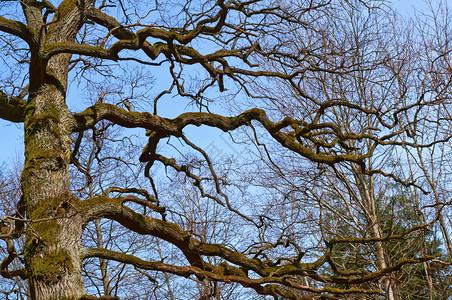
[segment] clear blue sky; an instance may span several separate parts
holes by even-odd
[[[23,155],[23,125],[16,124],[2,120],[0,118],[0,133],[2,146],[0,148],[0,166],[5,162],[10,162],[14,159]]]

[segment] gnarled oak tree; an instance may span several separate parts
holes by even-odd
[[[317,296],[334,299],[357,295],[385,295],[389,299],[401,298],[394,274],[405,267],[435,260],[439,255],[428,250],[391,254],[395,242],[410,240],[442,220],[442,208],[449,203],[434,202],[418,210],[434,208],[434,214],[413,217],[413,221],[395,227],[380,205],[386,205],[391,198],[375,192],[374,177],[396,187],[398,200],[405,193],[429,193],[428,189],[416,179],[415,171],[404,173],[406,160],[400,160],[399,151],[410,157],[419,149],[427,149],[450,140],[450,131],[439,126],[439,120],[450,120],[447,106],[450,99],[450,47],[440,34],[428,45],[428,37],[395,27],[402,24],[383,4],[376,1],[277,0],[225,1],[174,1],[74,0],[54,1],[21,0],[0,2],[0,50],[7,74],[0,77],[0,119],[24,124],[25,161],[21,176],[21,197],[15,211],[3,215],[0,236],[7,244],[7,254],[0,267],[0,274],[7,278],[19,277],[28,281],[30,299],[91,299],[86,290],[82,270],[89,259],[99,258],[105,296],[112,296],[106,261],[130,265],[157,284],[150,274],[163,274],[172,299],[169,281],[192,279],[209,287],[199,294],[201,299],[220,298],[219,284],[241,286],[262,295],[292,299],[310,299]],[[260,153],[260,164],[243,152],[242,167],[266,164],[257,175],[264,183],[234,173],[238,162],[214,157],[186,136],[193,126],[212,127],[231,134],[246,128]],[[110,230],[154,238],[146,246],[126,246],[138,239],[104,241],[100,220],[111,220]],[[189,98],[192,106],[174,118],[162,117],[160,104],[169,94]],[[161,154],[162,143],[177,139],[178,153]],[[108,142],[135,146],[130,152],[108,148]],[[82,239],[84,231],[92,228],[98,233],[91,243]],[[139,141],[135,127],[145,139],[139,158],[134,157]],[[153,83],[157,82],[151,97],[139,82]],[[219,106],[221,93],[231,96],[228,108]],[[82,99],[86,86],[97,99]],[[112,137],[107,134],[111,128],[128,128]],[[160,179],[169,176],[173,180],[167,189]],[[170,247],[177,258],[164,255],[164,247]],[[419,137],[437,129],[435,139]],[[23,253],[16,249],[19,238],[24,238]],[[265,202],[263,198],[280,204],[280,209]],[[141,66],[139,76],[132,71],[126,69]],[[253,198],[250,205],[237,200]],[[121,176],[130,169],[133,177]],[[388,166],[389,156],[398,157]],[[217,237],[221,223],[223,238]],[[197,154],[185,154],[187,147]]]

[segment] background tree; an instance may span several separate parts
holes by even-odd
[[[417,151],[430,153],[431,167],[427,168],[436,176],[447,176],[445,170],[443,142],[449,140],[450,132],[437,127],[439,120],[449,120],[443,114],[448,111],[446,102],[441,102],[442,108],[434,105],[450,87],[448,80],[438,80],[439,73],[447,74],[447,61],[439,62],[447,51],[441,50],[433,65],[431,55],[432,47],[425,45],[433,40],[440,43],[450,30],[446,23],[447,7],[436,8],[432,12],[435,26],[427,21],[422,27],[395,27],[399,17],[387,11],[370,11],[364,6],[355,5],[351,10],[347,3],[341,12],[327,20],[315,38],[327,53],[339,54],[336,61],[333,54],[325,64],[333,71],[350,63],[348,72],[305,72],[303,81],[291,82],[275,80],[258,84],[253,92],[254,98],[275,115],[277,119],[289,117],[314,123],[320,130],[308,133],[309,140],[318,153],[328,153],[332,155],[339,153],[372,153],[365,162],[366,168],[349,161],[341,162],[329,167],[321,164],[307,164],[305,160],[284,150],[268,150],[271,142],[262,137],[259,145],[257,158],[262,161],[258,170],[249,169],[254,184],[269,190],[269,206],[274,210],[284,210],[283,218],[292,220],[293,224],[316,220],[324,235],[317,240],[360,236],[364,239],[369,237],[380,238],[394,232],[401,232],[426,222],[426,204],[437,208],[435,215],[442,233],[444,245],[447,250],[449,236],[442,215],[448,209],[434,204],[442,202],[425,196],[422,191],[431,196],[438,195],[436,182],[448,183],[446,178],[440,181],[431,179],[421,164],[414,163],[412,156]],[[363,268],[384,268],[408,253],[441,253],[436,237],[428,232],[417,232],[401,241],[379,242],[364,244],[347,244],[336,247],[335,260],[345,269],[359,265]],[[428,264],[416,279],[403,272],[382,279],[390,298],[406,298],[412,295],[430,297],[447,297],[444,291],[449,289],[447,283],[433,285],[431,280],[442,280],[445,275]],[[402,115],[405,120],[398,120],[390,125],[381,117],[390,112]],[[291,46],[301,52],[306,47],[304,38],[295,38]],[[408,131],[411,126],[422,132],[416,138]],[[399,286],[409,286],[412,281],[424,282],[401,291]],[[396,139],[388,143],[376,140],[383,132],[382,139]],[[303,231],[299,229],[290,235],[296,240],[302,238],[294,234]],[[405,188],[420,183],[423,189]],[[366,134],[375,136],[373,140],[361,138]],[[378,173],[384,176],[369,176],[369,173]],[[394,186],[392,176],[399,181]],[[425,95],[430,99],[423,104]],[[437,44],[434,49],[445,47]],[[320,231],[315,227],[312,234]],[[383,115],[369,113],[378,111]],[[440,35],[437,27],[442,28]],[[314,58],[312,64],[319,61]]]
[[[432,141],[418,138],[441,125],[430,109],[441,111],[448,104],[450,85],[446,75],[450,73],[448,41],[441,38],[421,52],[426,40],[422,35],[411,36],[412,31],[394,30],[397,19],[382,2],[286,1],[190,1],[180,4],[169,1],[151,3],[65,0],[61,2],[23,0],[1,2],[0,30],[6,34],[1,38],[2,64],[0,118],[24,124],[25,161],[21,176],[21,198],[6,201],[16,205],[14,211],[4,211],[1,237],[7,245],[0,275],[27,280],[29,287],[23,291],[32,299],[90,299],[100,296],[189,298],[211,299],[249,297],[249,292],[292,299],[337,298],[371,295],[397,299],[403,295],[395,272],[438,259],[434,243],[422,249],[411,243],[413,237],[428,236],[424,231],[435,226],[445,203],[429,203],[425,212],[412,194],[428,191],[406,168],[397,151],[402,148],[406,155],[449,141],[450,134],[446,129]],[[258,161],[245,152],[239,157],[216,157],[198,145],[206,125],[233,134],[240,127],[247,127],[260,152]],[[233,92],[239,112],[226,113],[219,92]],[[161,101],[177,94],[191,103],[179,112],[174,101],[168,110]],[[400,223],[400,210],[387,215],[388,207],[406,206],[414,219]],[[154,288],[144,291],[139,289],[146,281]],[[246,170],[260,167],[259,177]]]

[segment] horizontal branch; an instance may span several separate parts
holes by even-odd
[[[8,256],[1,262],[0,267],[0,276],[10,279],[15,277],[19,277],[23,279],[27,279],[26,269],[8,270],[9,266],[18,255],[15,249],[14,243],[12,240],[8,239],[9,240],[5,240],[7,247]]]
[[[227,8],[220,4],[222,7],[216,15],[212,17],[208,17],[198,22],[195,28],[183,34],[175,31],[170,31],[162,29],[148,28],[139,31],[135,33],[125,28],[114,18],[97,9],[92,9],[89,13],[89,18],[96,23],[108,29],[112,35],[119,39],[126,39],[131,40],[137,38],[143,38],[139,35],[149,36],[157,38],[157,37],[167,41],[172,40],[176,41],[181,44],[186,45],[201,34],[211,34],[218,33],[225,24],[225,20],[227,15]],[[143,50],[148,54],[147,50],[149,45],[145,41]],[[206,24],[216,22],[218,23],[214,26],[206,26]]]
[[[10,279],[17,277],[19,277],[22,279],[27,279],[28,277],[28,276],[26,271],[24,267],[23,269],[11,270],[0,270],[0,275],[5,278]]]
[[[123,205],[124,199],[104,197],[97,197],[86,200],[80,202],[81,206],[80,210],[84,213],[87,219],[106,218],[117,221],[125,227],[137,233],[151,235],[162,239],[178,247],[185,255],[191,265],[202,268],[207,270],[212,269],[202,260],[202,256],[220,257],[233,264],[241,267],[243,272],[249,270],[253,271],[261,276],[268,276],[272,275],[278,277],[291,274],[306,275],[314,270],[316,270],[328,260],[329,256],[328,252],[313,263],[302,263],[290,264],[282,266],[274,266],[274,264],[268,264],[258,259],[252,259],[243,254],[230,249],[220,244],[211,244],[202,242],[192,237],[192,233],[183,230],[176,224],[148,217],[138,213]]]
[[[9,121],[19,123],[24,122],[25,116],[25,108],[27,101],[15,98],[10,98],[0,90],[0,118]]]
[[[243,286],[252,288],[260,294],[267,295],[283,295],[289,298],[296,298],[294,290],[293,292],[281,287],[283,286],[302,291],[318,294],[327,293],[339,295],[356,294],[383,294],[381,290],[372,290],[352,287],[354,288],[343,289],[330,287],[316,288],[299,284],[291,280],[291,277],[279,277],[272,275],[260,278],[250,278],[244,274],[240,275],[236,274],[227,274],[225,268],[225,264],[221,264],[210,271],[191,266],[179,266],[169,265],[159,261],[150,262],[131,255],[106,249],[96,248],[83,249],[81,255],[82,259],[94,257],[117,261],[123,263],[130,264],[138,268],[169,273],[188,278],[189,276],[194,275],[200,278],[209,280],[229,283],[233,282],[241,284]]]
[[[212,272],[193,266],[179,266],[169,265],[162,262],[153,262],[145,261],[132,255],[100,248],[82,249],[82,260],[91,257],[95,257],[117,261],[123,263],[130,264],[138,268],[169,273],[188,278],[189,276],[194,275],[201,279],[207,279],[215,281],[225,282],[229,283],[234,282],[239,283],[244,286],[253,288],[260,294],[271,295],[275,295],[274,288],[264,288],[261,284],[269,283],[282,282],[281,278],[271,278],[251,279],[245,276],[229,275],[223,274],[222,268],[216,268],[219,273]]]
[[[209,113],[195,112],[182,114],[174,119],[162,118],[158,116],[154,116],[146,112],[131,112],[110,104],[102,103],[98,103],[88,108],[83,112],[74,114],[76,123],[72,131],[78,132],[91,128],[98,122],[102,120],[108,120],[120,126],[131,128],[142,128],[157,132],[162,136],[181,136],[184,128],[189,125],[199,126],[204,125],[217,128],[225,132],[234,130],[245,125],[250,125],[253,120],[259,122],[273,138],[277,141],[284,147],[293,151],[314,162],[320,162],[332,164],[344,161],[362,162],[367,156],[366,155],[344,154],[333,155],[316,153],[308,147],[296,141],[291,133],[285,133],[280,130],[286,127],[291,126],[298,127],[302,122],[288,117],[279,122],[275,123],[270,120],[264,110],[254,108],[233,117],[227,117]]]
[[[388,267],[372,272],[357,272],[341,273],[343,276],[332,276],[320,274],[316,271],[326,263],[332,263],[330,254],[331,248],[337,241],[332,242],[325,253],[315,261],[311,263],[290,263],[277,265],[270,261],[263,261],[258,259],[250,258],[245,254],[230,249],[220,244],[211,244],[202,242],[194,238],[189,231],[184,231],[176,224],[148,217],[138,213],[123,205],[123,200],[119,198],[97,197],[80,202],[80,209],[85,215],[87,219],[106,218],[117,221],[125,227],[135,232],[160,238],[176,246],[184,253],[191,266],[184,267],[167,265],[161,262],[147,262],[133,256],[102,249],[86,249],[82,254],[83,258],[92,257],[99,257],[127,263],[143,269],[168,272],[186,277],[191,275],[216,281],[229,282],[236,282],[244,286],[250,287],[261,293],[268,294],[269,290],[278,294],[284,292],[273,286],[274,284],[315,293],[326,293],[337,294],[358,293],[381,294],[381,290],[369,290],[353,288],[345,289],[330,287],[319,288],[305,287],[290,279],[305,276],[329,284],[359,284],[376,281],[389,274],[401,269],[406,265],[419,263],[435,259],[439,255],[431,255],[415,258],[405,258]],[[226,261],[215,267],[205,262],[203,256],[222,258]],[[252,271],[261,278],[248,278],[248,271]],[[358,243],[365,243],[370,241],[356,241]],[[270,284],[263,287],[262,284]]]
[[[80,202],[81,206],[80,210],[83,211],[87,219],[106,218],[116,221],[125,227],[137,233],[151,235],[165,240],[178,247],[184,254],[191,265],[208,269],[200,255],[217,256],[221,257],[238,265],[244,266],[260,274],[267,274],[261,262],[255,259],[251,259],[242,254],[237,253],[221,245],[215,245],[203,243],[193,238],[190,232],[182,230],[177,224],[148,217],[138,213],[123,205],[124,200],[117,198],[101,197],[97,197],[86,200]]]
[[[202,270],[198,268],[191,266],[177,266],[169,265],[159,261],[149,262],[132,255],[106,249],[98,248],[87,248],[82,250],[81,255],[81,259],[85,259],[94,257],[117,261],[123,263],[130,264],[138,268],[148,270],[158,271],[165,272],[173,274],[184,277],[188,277],[194,275],[205,277]]]
[[[35,33],[27,26],[19,21],[8,19],[2,16],[0,16],[0,31],[2,31],[11,34],[20,38],[26,42],[30,45],[34,44],[34,40],[36,37]]]

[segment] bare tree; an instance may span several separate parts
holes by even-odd
[[[447,66],[417,74],[415,38],[404,37],[408,32],[392,30],[397,21],[382,2],[352,1],[207,1],[165,2],[65,0],[58,4],[49,1],[1,1],[0,29],[4,34],[0,40],[3,61],[0,100],[0,119],[24,123],[25,162],[21,175],[21,195],[14,212],[5,211],[0,236],[7,244],[24,237],[23,254],[7,247],[8,255],[1,266],[1,275],[8,278],[20,277],[28,281],[30,299],[94,299],[93,292],[108,299],[120,294],[118,288],[136,289],[146,281],[155,289],[145,296],[178,299],[177,293],[208,299],[248,297],[249,293],[292,299],[343,298],[349,295],[385,295],[390,299],[398,298],[398,288],[392,275],[406,266],[432,261],[437,253],[419,253],[388,257],[386,245],[393,241],[407,239],[436,223],[437,215],[397,230],[384,231],[373,177],[383,178],[399,186],[425,191],[414,179],[385,164],[395,147],[427,148],[449,139],[417,143],[418,123],[429,116],[424,110],[447,101],[451,85],[429,79],[447,71]],[[282,200],[295,199],[289,184],[306,201],[304,208],[295,201],[275,205],[281,196],[253,183],[256,178],[240,179],[252,160],[244,153],[241,169],[235,169],[240,158],[215,158],[190,135],[193,125],[234,133],[241,127],[249,128],[269,167],[281,173],[274,187],[284,195]],[[355,198],[345,200],[355,208],[337,218],[330,214],[344,207],[329,207],[323,196],[345,198],[333,189],[322,186],[318,178],[341,182]],[[231,116],[216,106],[222,103],[215,94],[229,90],[248,104],[233,103],[244,109]],[[190,102],[175,118],[164,117],[162,101],[175,94]],[[294,176],[287,176],[279,164],[295,158],[306,175],[301,190]],[[336,256],[347,247],[351,254],[375,258],[375,264],[345,264]],[[447,51],[419,61],[422,66],[450,59]],[[411,85],[426,85],[418,94],[412,92]],[[345,231],[344,220],[352,228],[361,221],[360,228]],[[124,128],[109,136],[109,128]],[[297,100],[285,103],[283,95]],[[271,159],[279,153],[282,161]],[[133,297],[145,295],[139,290]]]

